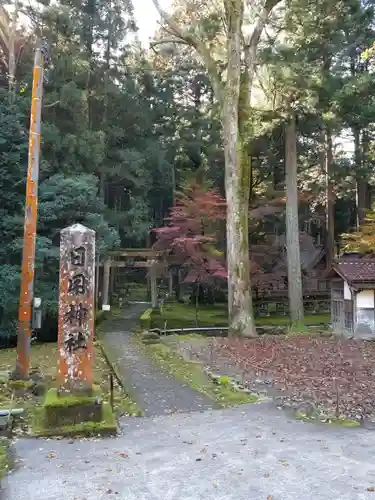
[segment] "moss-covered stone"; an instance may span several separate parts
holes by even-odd
[[[30,354],[32,365],[30,372],[30,382],[24,381],[20,384],[23,387],[35,384],[29,389],[12,390],[8,383],[8,379],[14,366],[14,361],[16,357],[16,352],[14,348],[8,349],[0,349],[0,360],[1,374],[5,379],[0,381],[0,401],[2,409],[17,408],[23,408],[25,411],[21,419],[14,419],[13,427],[18,435],[30,434],[35,407],[40,407],[45,400],[41,385],[47,390],[57,385],[57,369],[56,361],[59,355],[57,343],[37,343],[31,345]],[[94,342],[94,359],[93,374],[94,386],[100,386],[104,401],[109,401],[109,374],[112,370],[101,350],[99,342]],[[123,389],[121,384],[115,381],[114,388],[114,411],[118,416],[129,415],[138,415],[140,410],[134,401],[134,397],[129,394],[127,388]],[[36,371],[39,375],[39,381],[36,386],[37,379],[34,375]],[[112,309],[111,316],[117,313]]]
[[[50,389],[47,393],[43,405],[45,407],[70,407],[78,405],[87,404],[91,403],[96,399],[101,397],[101,391],[99,387],[94,386],[91,395],[60,394],[59,394],[57,389],[55,388]]]
[[[142,343],[145,344],[156,344],[160,343],[160,338],[142,338]]]
[[[102,418],[100,422],[90,421],[82,422],[71,425],[64,425],[53,427],[46,425],[46,416],[44,407],[40,407],[35,410],[32,421],[32,435],[39,437],[46,437],[59,436],[66,437],[82,435],[87,436],[99,435],[102,436],[115,435],[118,431],[117,422],[109,403],[104,402],[102,405]]]
[[[60,395],[55,387],[47,391],[43,406],[45,414],[45,425],[52,427],[57,427],[69,425],[75,425],[84,422],[100,422],[102,419],[102,399],[100,390],[96,388],[93,389],[92,395],[82,395],[66,394]]]
[[[160,335],[156,332],[146,332],[142,335],[142,339],[144,340],[147,339],[151,339],[160,340]]]
[[[151,328],[151,324],[153,311],[152,309],[148,309],[141,315],[140,319],[140,323],[141,325],[144,330],[148,330]]]

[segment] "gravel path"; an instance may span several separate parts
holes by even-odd
[[[142,304],[130,306],[121,316],[109,320],[104,323],[103,331],[100,336],[102,344],[111,363],[116,364],[118,370],[132,396],[144,411],[145,416],[155,416],[178,412],[202,411],[213,408],[214,404],[210,399],[200,394],[189,387],[184,385],[169,375],[159,371],[132,340],[132,334],[139,322],[139,318],[145,308]]]
[[[115,439],[64,441],[22,439],[16,443],[15,450],[21,458],[19,469],[9,476],[1,500],[208,500],[369,500],[375,498],[375,464],[372,456],[375,445],[375,434],[362,429],[337,429],[289,420],[271,404],[263,403],[245,407],[186,414],[167,415],[156,418],[129,418],[123,421],[123,434]]]

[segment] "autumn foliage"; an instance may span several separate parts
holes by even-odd
[[[352,233],[342,235],[343,246],[343,250],[347,252],[353,252],[353,251],[365,254],[375,253],[375,210],[370,210],[367,215],[365,221],[357,231]]]
[[[226,209],[226,202],[215,189],[207,189],[199,183],[192,183],[185,188],[183,192],[178,194],[175,204],[172,208],[169,216],[165,220],[166,226],[154,230],[157,238],[154,248],[168,250],[170,258],[175,263],[183,264],[188,268],[188,273],[185,279],[185,283],[210,283],[216,278],[223,279],[227,278],[224,255],[216,249],[220,227],[220,221],[225,221]]]
[[[178,194],[176,201],[165,221],[165,226],[154,230],[157,239],[154,245],[155,249],[168,251],[170,263],[183,265],[189,270],[184,283],[212,283],[215,278],[227,279],[227,275],[224,254],[217,250],[217,245],[220,228],[224,229],[224,224],[226,217],[226,203],[223,197],[214,189],[208,189],[198,182],[193,182]],[[249,213],[249,227],[251,231],[256,231],[259,223],[267,216],[280,214],[285,209],[285,201],[283,197],[274,194],[273,198],[265,199],[251,207]],[[251,256],[251,273],[256,283],[264,278],[258,262],[259,256],[255,259],[256,248],[252,246]],[[272,260],[272,248],[268,248],[266,252],[262,247],[262,260]]]

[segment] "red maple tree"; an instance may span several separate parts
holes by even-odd
[[[216,249],[220,222],[226,219],[226,202],[216,189],[207,189],[199,183],[195,182],[190,184],[177,196],[175,204],[171,209],[169,217],[165,219],[166,225],[154,230],[157,239],[154,245],[154,249],[166,249],[174,263],[182,264],[189,270],[183,282],[192,284],[197,283],[213,284],[215,278],[227,279],[227,274],[224,255]]]

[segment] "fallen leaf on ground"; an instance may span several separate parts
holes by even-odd
[[[325,414],[334,415],[338,405],[341,416],[351,419],[360,420],[361,418],[374,416],[375,396],[375,372],[372,366],[372,361],[375,356],[375,344],[357,339],[344,339],[303,336],[289,337],[265,336],[254,340],[232,339],[216,339],[211,342],[212,357],[219,370],[220,366],[233,368],[233,376],[238,371],[246,374],[248,384],[259,381],[266,383],[281,393],[283,402],[298,404],[302,401],[311,401],[316,409],[322,409]],[[193,353],[202,361],[212,365],[212,361],[206,359],[207,353],[199,345]]]

